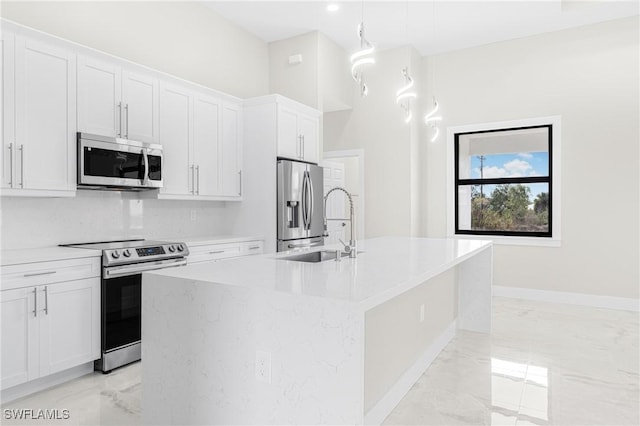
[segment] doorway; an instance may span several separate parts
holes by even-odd
[[[321,165],[324,169],[324,189],[325,197],[329,190],[337,186],[341,186],[351,194],[354,205],[356,220],[356,239],[365,239],[365,215],[364,150],[345,150],[343,151],[332,151],[324,152],[324,159]],[[349,205],[346,195],[339,193],[333,193],[327,201],[327,224],[329,236],[325,244],[337,243],[339,238],[346,242],[349,238],[351,230],[351,223],[347,220],[349,216]]]

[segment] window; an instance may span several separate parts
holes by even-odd
[[[527,237],[553,237],[553,217],[553,128],[553,124],[540,124],[531,126],[499,128],[454,132],[454,214],[455,234]]]

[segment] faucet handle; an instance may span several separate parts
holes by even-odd
[[[339,238],[340,243],[344,246],[345,253],[350,253],[352,249],[352,247],[340,239]]]

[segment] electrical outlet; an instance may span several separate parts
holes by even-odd
[[[190,220],[192,221],[196,221],[197,219],[197,214],[196,210],[190,210]]]
[[[420,317],[420,322],[424,322],[425,312],[425,306],[426,305],[422,304],[420,306],[420,312],[419,319]]]
[[[270,352],[261,351],[257,351],[256,354],[256,369],[255,367],[256,380],[262,382],[269,384],[271,383],[271,356]]]

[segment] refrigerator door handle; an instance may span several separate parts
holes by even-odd
[[[303,174],[302,186],[301,201],[301,211],[303,223],[303,229],[307,230],[307,195],[306,197],[307,189],[307,175],[306,170]]]
[[[314,193],[313,182],[308,171],[307,174],[308,184],[307,191],[308,189],[309,203],[307,204],[308,210],[308,214],[307,212],[308,218],[307,229],[310,230],[312,225],[312,220],[314,208]]]

